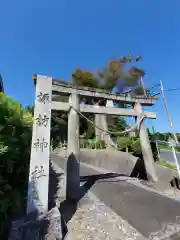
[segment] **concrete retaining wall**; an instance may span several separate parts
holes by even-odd
[[[81,152],[80,157],[80,161],[94,166],[97,167],[106,169],[110,171],[115,172],[126,174],[130,174],[136,162],[136,158],[130,154],[123,152],[108,149],[104,150],[82,149]]]
[[[118,151],[109,149],[102,150],[98,149],[99,150],[87,149],[81,149],[80,156],[80,160],[82,163],[86,163],[96,167],[106,169],[111,172],[123,173],[124,174],[130,175],[131,172],[135,165],[137,158],[128,153]],[[162,166],[156,165],[156,172],[158,177],[158,181],[159,183],[163,183],[163,185],[167,185],[173,178],[175,175],[177,178],[177,171]],[[60,154],[62,157],[65,156],[65,152],[61,150]]]

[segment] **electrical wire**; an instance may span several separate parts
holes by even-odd
[[[180,87],[177,88],[167,89],[164,91],[171,91],[180,90]]]
[[[180,87],[176,88],[164,89],[166,90],[163,90],[167,92],[180,90]],[[159,92],[153,95],[152,96],[152,97],[162,94]],[[152,93],[151,92],[151,94],[152,94]]]

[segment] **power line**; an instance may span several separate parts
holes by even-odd
[[[164,89],[162,81],[160,79],[160,86],[161,94],[163,98],[164,103],[166,110],[168,116],[169,122],[173,131],[174,139],[177,144],[178,142],[177,136],[174,130],[174,127],[172,119],[169,111],[166,98],[164,93]],[[180,173],[180,168],[179,171]]]
[[[180,87],[177,88],[167,89],[164,91],[171,91],[180,90]]]
[[[161,94],[159,93],[161,92],[157,93],[151,96],[154,97]]]
[[[168,90],[169,92],[172,91],[180,90],[180,87],[176,88],[166,89],[163,90],[167,92]],[[153,96],[153,97],[161,94],[159,91],[158,93],[157,93],[151,96]],[[152,95],[152,92],[151,93]]]
[[[174,143],[171,143],[172,151],[176,166],[179,177],[180,179],[180,168],[178,160],[176,154],[175,150],[174,145],[176,146],[177,142],[178,144],[178,139],[176,134],[174,130],[174,126],[172,120],[168,107],[166,98],[164,93],[164,89],[162,81],[160,79],[160,88],[161,92],[164,102],[164,103],[168,117],[170,125],[172,129],[175,142],[175,144]]]

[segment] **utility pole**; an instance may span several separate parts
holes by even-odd
[[[176,153],[175,148],[176,144],[178,144],[178,140],[176,134],[174,130],[174,128],[172,120],[168,107],[166,99],[164,92],[164,89],[162,81],[160,79],[160,87],[161,91],[165,106],[169,121],[172,129],[175,142],[173,144],[173,140],[169,141],[169,146],[171,146],[173,155],[175,162],[177,170],[179,177],[180,180],[180,168]]]
[[[176,134],[174,130],[174,126],[172,120],[168,107],[166,98],[164,93],[164,89],[162,81],[160,79],[160,88],[161,92],[164,102],[165,106],[169,121],[170,125],[172,129],[175,142],[178,143],[177,135]]]

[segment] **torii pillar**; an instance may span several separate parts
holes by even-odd
[[[144,119],[143,119],[139,126],[139,131],[140,143],[143,156],[145,166],[147,175],[148,181],[152,182],[156,182],[158,179],[156,173],[154,160],[152,151],[148,135],[147,130],[146,128]],[[137,121],[139,121],[141,116],[143,112],[143,110],[140,103],[136,103],[134,106],[134,110],[138,112],[139,113],[139,117],[137,117]]]
[[[79,99],[79,95],[75,93],[71,93],[69,97],[69,103],[71,107],[68,114],[68,150],[67,171],[67,176],[66,195],[66,199],[71,200],[77,200],[79,196],[80,178],[80,162],[79,164],[80,159],[80,155],[79,136],[79,117],[78,113],[80,110]]]

